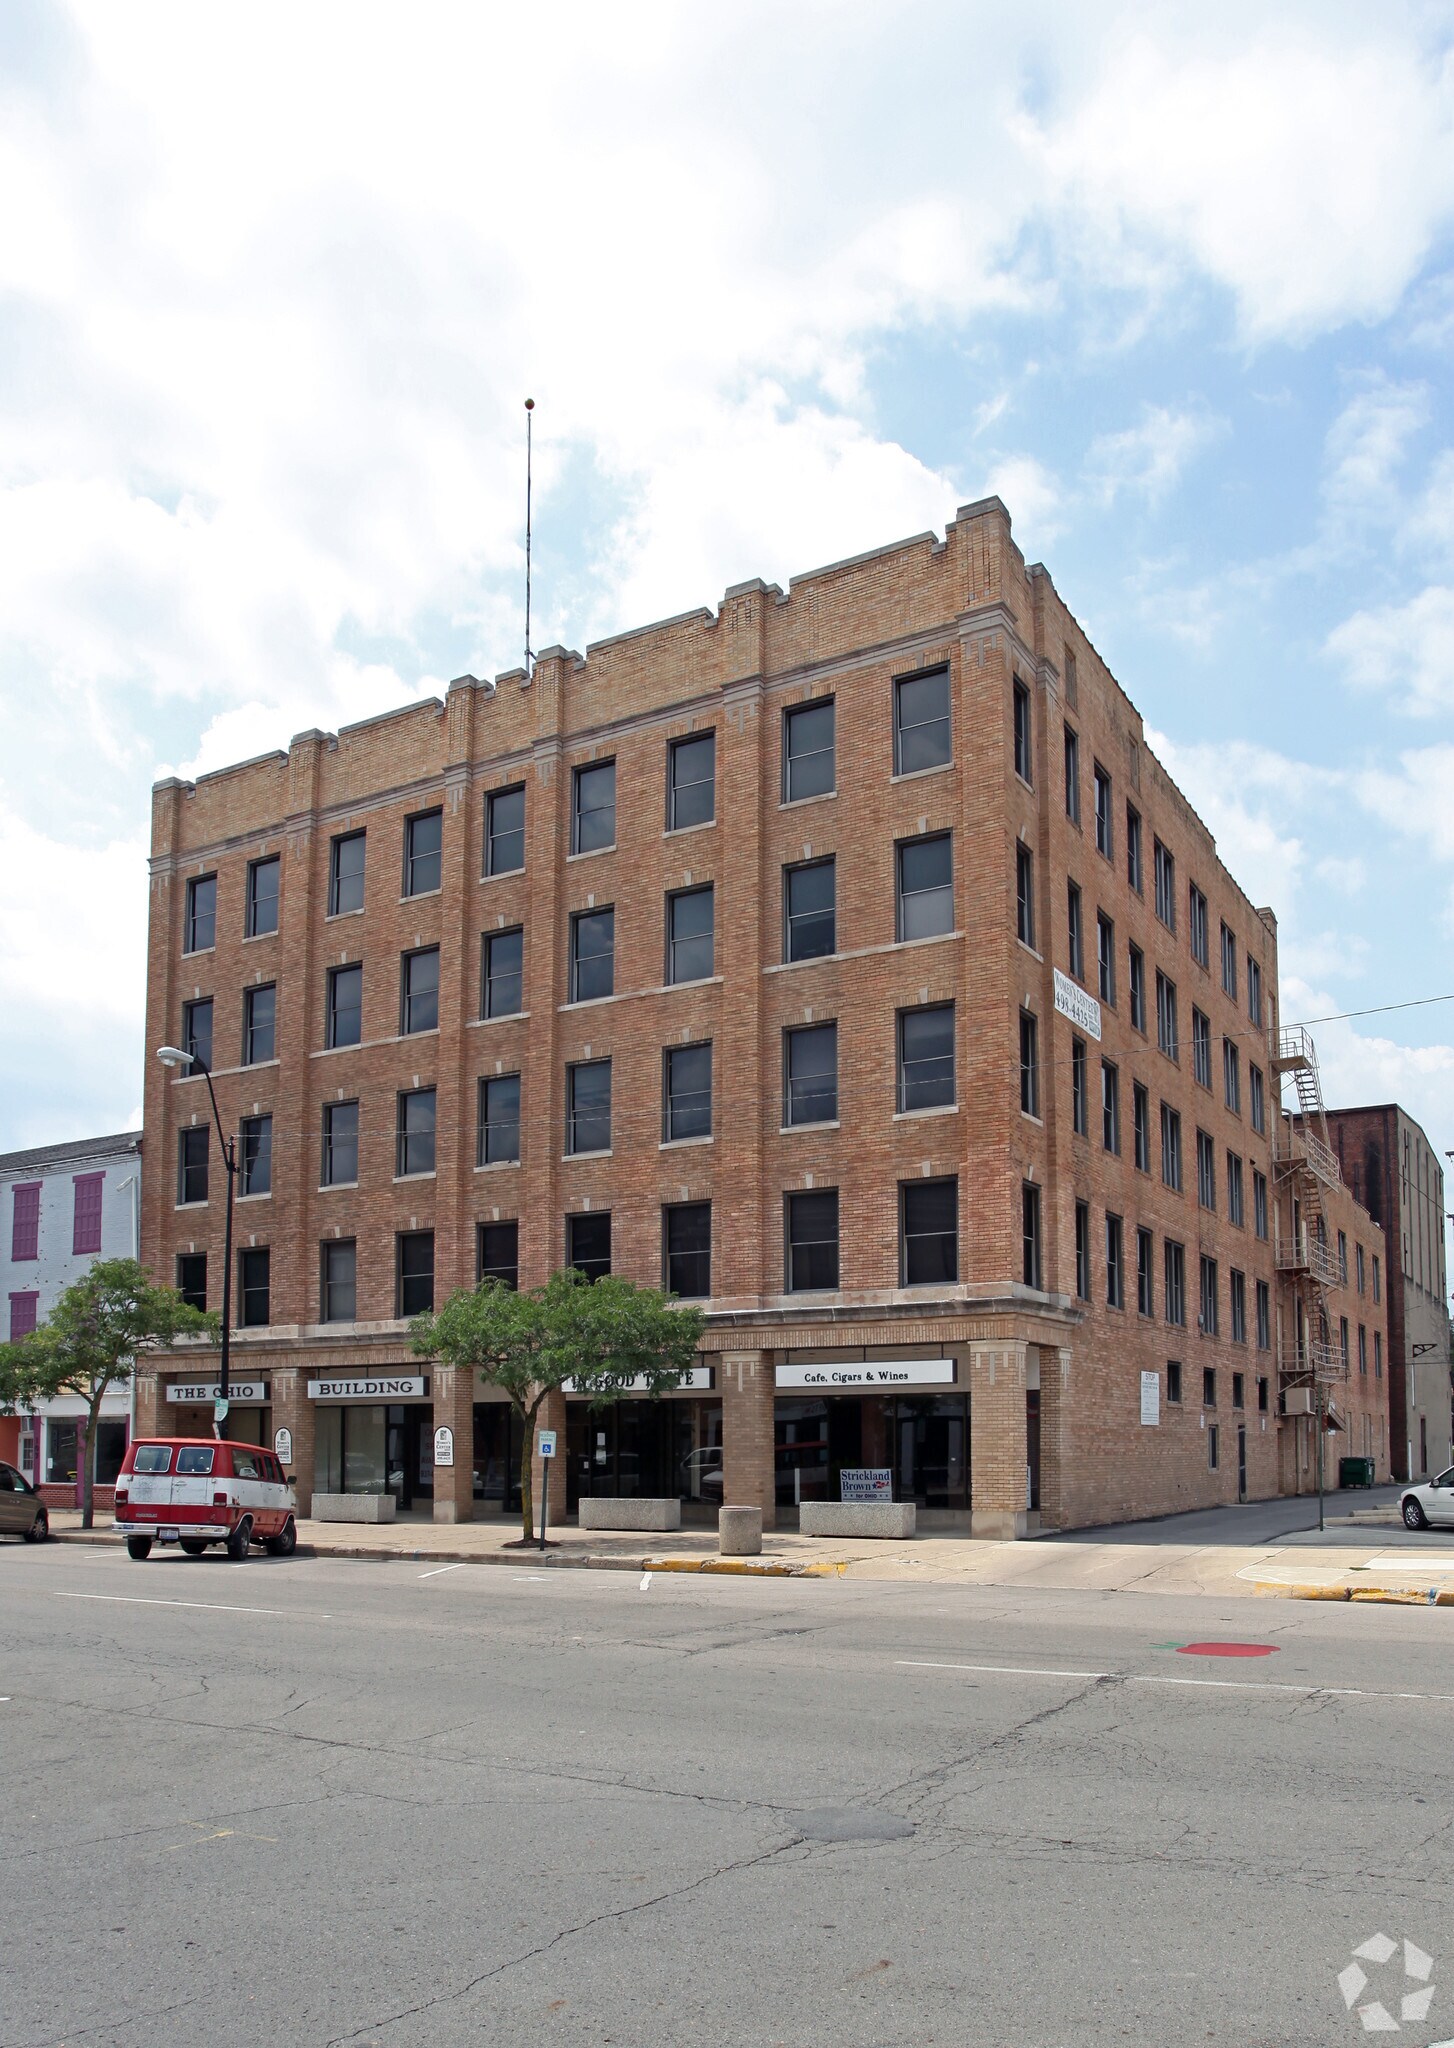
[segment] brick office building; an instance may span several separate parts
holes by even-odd
[[[892,1467],[896,1494],[989,1533],[1086,1524],[1279,1490],[1270,1135],[1280,1112],[1265,1047],[1277,1021],[1276,928],[1219,863],[1212,838],[1145,744],[1139,717],[993,499],[961,510],[942,541],[926,535],[774,587],[738,584],[721,604],[484,682],[221,772],[154,792],[148,1043],[192,1043],[210,1056],[225,1120],[240,1133],[236,1376],[250,1385],[254,1428],[288,1428],[299,1487],[389,1489],[446,1520],[508,1507],[515,1446],[501,1405],[407,1350],[407,1315],[486,1272],[535,1285],[568,1259],[703,1298],[709,1324],[695,1387],[598,1415],[563,1397],[543,1419],[566,1432],[568,1494],[619,1490],[760,1503],[769,1522],[857,1467]],[[223,1190],[202,1082],[150,1063],[144,1253],[197,1300],[219,1304]],[[142,1416],[179,1428],[206,1418],[168,1398],[175,1373],[146,1385]],[[436,1427],[451,1431],[453,1463],[432,1462]]]

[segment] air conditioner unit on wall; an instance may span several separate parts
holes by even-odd
[[[1314,1411],[1313,1394],[1311,1388],[1300,1387],[1287,1389],[1284,1398],[1284,1412],[1289,1415],[1311,1415]]]

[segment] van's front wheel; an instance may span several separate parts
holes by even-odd
[[[295,1553],[297,1541],[295,1518],[289,1516],[282,1530],[277,1534],[266,1539],[265,1547],[269,1555],[277,1557],[286,1557]]]
[[[130,1558],[138,1561],[145,1560],[150,1554],[154,1542],[150,1536],[140,1535],[127,1536],[127,1548]]]
[[[251,1539],[253,1523],[250,1517],[244,1517],[236,1526],[228,1537],[226,1546],[229,1557],[234,1561],[242,1561],[246,1559]]]

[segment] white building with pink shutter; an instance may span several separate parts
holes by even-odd
[[[0,1330],[11,1339],[22,1337],[42,1321],[61,1293],[100,1257],[133,1257],[137,1255],[142,1132],[131,1132],[0,1154]],[[79,1497],[84,1411],[79,1399],[62,1397],[20,1417],[0,1417],[0,1458],[18,1466],[44,1492],[50,1505],[68,1505]],[[131,1395],[128,1387],[105,1397],[98,1441],[98,1486],[111,1484],[128,1442]]]

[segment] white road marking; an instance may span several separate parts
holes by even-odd
[[[639,1591],[644,1592],[648,1590],[651,1582],[651,1571],[645,1571],[640,1584]]]
[[[52,1597],[104,1602],[110,1604],[166,1605],[176,1607],[257,1615],[286,1616],[289,1611],[255,1608],[229,1605],[137,1596],[113,1596],[89,1593],[53,1591]]]
[[[1400,1573],[1418,1574],[1425,1571],[1446,1572],[1454,1571],[1454,1557],[1431,1555],[1427,1556],[1410,1551],[1399,1554],[1387,1554],[1374,1556],[1367,1561],[1367,1569],[1379,1568]]]
[[[1354,1697],[1381,1700],[1454,1703],[1454,1696],[1413,1692],[1393,1692],[1368,1689],[1266,1681],[1219,1681],[1202,1678],[1106,1671],[1072,1671],[1039,1667],[1004,1667],[910,1660],[895,1660],[899,1668],[918,1668],[990,1675],[1014,1675],[1112,1681],[1132,1684],[1287,1693],[1303,1696]]]
[[[437,1567],[418,1575],[421,1580],[465,1568],[462,1563],[453,1563],[441,1567]]]

